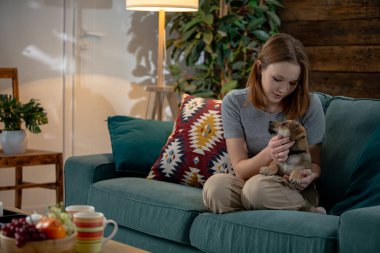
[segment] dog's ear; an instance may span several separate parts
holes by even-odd
[[[303,126],[299,123],[295,121],[293,121],[290,126],[291,138],[293,140],[298,140],[306,137],[306,132]]]
[[[298,134],[295,135],[294,140],[299,140],[303,138],[306,138],[306,134],[305,131],[299,131]]]

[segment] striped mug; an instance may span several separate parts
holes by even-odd
[[[76,252],[81,253],[96,253],[101,252],[102,246],[105,242],[112,238],[116,233],[118,229],[118,226],[116,222],[112,220],[107,220],[102,212],[78,212],[73,214],[73,221],[76,227],[77,235],[75,242],[75,246]],[[113,224],[113,229],[108,237],[104,237],[104,230],[108,224]]]

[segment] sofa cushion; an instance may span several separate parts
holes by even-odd
[[[344,212],[340,217],[340,221],[338,234],[339,248],[339,253],[350,253],[379,252],[380,246],[379,234],[380,222],[380,206],[375,206],[371,207],[363,208]]]
[[[326,253],[331,252],[337,252],[337,231],[339,220],[337,216],[324,215],[304,212],[277,210],[256,210],[254,211],[245,211],[222,214],[216,214],[208,213],[200,214],[194,221],[190,233],[190,238],[192,245],[206,252],[230,253],[231,252],[261,252],[272,253],[276,252],[287,253],[322,252]]]
[[[351,178],[363,150],[371,138],[371,135],[379,124],[380,120],[380,100],[372,99],[356,99],[338,96],[330,99],[325,113],[326,127],[325,138],[322,144],[321,159],[321,176],[317,183],[318,190],[321,196],[321,205],[328,210],[337,203],[343,200],[346,191],[349,186]]]
[[[162,147],[173,129],[173,122],[166,122],[151,120],[147,120],[126,116],[113,116],[108,118],[108,127],[110,136],[113,155],[114,160],[117,171],[140,172],[145,177],[148,173],[150,168],[158,156]]]
[[[202,187],[207,178],[216,173],[232,172],[232,167],[226,149],[226,145],[223,133],[221,114],[221,100],[199,98],[184,94],[173,132],[169,137],[158,158],[149,173],[148,178],[182,184],[198,187]]]
[[[329,104],[330,101],[333,97],[327,94],[319,92],[315,92],[315,95],[316,93],[318,97],[321,102],[324,112],[325,113]]]
[[[111,252],[109,250],[108,253],[141,253],[145,252],[164,253],[205,253],[187,244],[173,242],[173,241],[153,236],[131,229],[124,227],[118,226],[120,228],[113,239],[113,240],[118,241],[144,250],[146,250],[142,252],[138,250],[132,250],[128,249],[124,251],[119,251],[121,250]],[[107,231],[105,231],[105,235],[108,235]]]
[[[189,244],[189,236],[190,226],[196,216],[201,212],[206,211],[206,207],[203,205],[201,189],[181,185],[142,178],[126,177],[101,181],[92,185],[89,194],[88,204],[96,206],[96,210],[104,213],[107,218],[115,220],[119,225],[151,235],[182,243]]]
[[[348,189],[343,200],[332,207],[329,214],[339,215],[348,210],[377,205],[380,205],[380,133],[380,124],[371,136],[368,144],[362,152],[357,167],[352,175]]]

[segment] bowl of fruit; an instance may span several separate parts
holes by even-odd
[[[71,219],[71,215],[63,211],[63,207],[60,205],[48,207],[48,211],[46,215],[42,215],[35,213],[29,216],[19,218],[15,218],[10,222],[5,224],[1,227],[0,240],[0,252],[5,253],[70,253],[74,252],[75,235],[75,227]]]

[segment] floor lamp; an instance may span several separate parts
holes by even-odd
[[[163,67],[165,52],[165,12],[181,12],[198,11],[198,0],[126,0],[126,9],[137,11],[152,11],[159,12],[159,24],[157,66],[157,82],[155,86],[146,86],[144,90],[154,93],[154,98],[153,107],[151,115],[146,115],[151,119],[155,119],[162,120],[163,105],[165,98],[167,99],[173,116],[175,118],[178,112],[178,107],[174,92],[174,88],[171,86],[165,86],[164,81]],[[148,108],[148,112],[151,105],[149,103]]]

